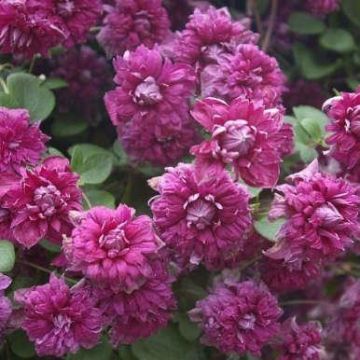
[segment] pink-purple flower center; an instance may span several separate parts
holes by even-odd
[[[151,75],[142,81],[136,88],[134,92],[133,97],[135,102],[142,106],[148,106],[153,105],[161,101],[163,97],[162,96],[160,89],[155,79]]]
[[[311,217],[310,222],[315,225],[325,227],[330,227],[335,225],[343,221],[344,219],[343,217],[336,207],[331,203],[326,203],[316,208],[316,209]]]
[[[58,2],[57,6],[57,10],[60,16],[65,17],[69,17],[73,14],[75,7],[75,5],[73,1],[65,0],[61,0],[63,1]]]
[[[184,209],[186,210],[186,219],[188,227],[195,226],[199,230],[203,230],[208,227],[212,225],[217,216],[217,212],[223,208],[221,204],[216,202],[214,196],[209,194],[203,197],[198,193],[190,196],[187,201],[184,205]]]
[[[347,109],[346,115],[345,126],[345,130],[354,134],[355,136],[360,137],[360,106],[354,106],[356,107],[351,107]]]
[[[62,198],[61,192],[53,185],[48,185],[46,186],[41,186],[35,190],[33,199],[38,211],[42,217],[50,217],[54,215],[57,211],[59,209],[66,203]]]
[[[233,160],[242,156],[246,155],[249,151],[255,144],[255,136],[256,130],[248,125],[247,121],[243,120],[232,120],[226,122],[223,126],[217,125],[214,128],[212,135],[213,139],[217,140],[219,147],[216,151],[218,155],[222,157],[224,161],[229,162]]]
[[[145,38],[150,36],[152,31],[151,16],[146,10],[142,10],[142,11],[137,12],[134,17],[134,25],[136,33],[138,33],[141,37]]]
[[[243,330],[253,330],[255,326],[256,320],[256,318],[254,314],[250,313],[249,314],[245,314],[238,322],[239,327]]]
[[[69,332],[71,327],[72,321],[68,316],[62,314],[58,314],[53,318],[54,330],[56,334],[63,333],[67,333]]]
[[[126,236],[125,230],[126,222],[120,224],[115,228],[109,231],[106,235],[102,235],[99,240],[100,247],[106,250],[109,257],[114,258],[120,255],[123,250],[127,249],[129,242]]]

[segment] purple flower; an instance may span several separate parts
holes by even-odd
[[[228,163],[234,168],[236,175],[241,176],[244,181],[250,185],[264,187],[273,187],[277,182],[279,176],[281,158],[292,151],[293,144],[292,140],[293,136],[291,127],[282,121],[283,116],[277,108],[265,110],[263,103],[259,101],[251,101],[239,98],[229,104],[214,98],[207,98],[197,102],[192,112],[192,116],[211,134],[211,138],[198,145],[194,146],[191,151],[201,161],[221,163],[225,167]]]
[[[219,349],[221,352],[243,354],[247,352],[259,356],[262,348],[279,330],[279,325],[278,320],[282,313],[276,298],[272,295],[264,285],[258,285],[251,281],[246,281],[237,283],[227,282],[218,284],[206,298],[196,303],[196,307],[189,312],[191,320],[198,323],[203,332],[202,342],[207,345],[213,346]]]
[[[6,297],[4,293],[6,289],[10,286],[11,282],[11,279],[7,276],[1,273],[0,274],[0,342],[1,344],[9,321],[12,313],[12,306],[10,300]]]
[[[325,352],[321,344],[322,337],[321,332],[322,330],[320,324],[312,322],[302,325],[298,325],[295,318],[291,318],[283,323],[280,335],[282,343],[280,349],[280,355],[279,360],[319,360],[324,359]]]
[[[331,122],[327,127],[327,130],[332,134],[325,140],[331,147],[330,152],[330,156],[337,160],[343,166],[346,173],[353,173],[358,174],[360,170],[360,143],[359,139],[360,133],[360,92],[354,93],[343,93],[339,96],[326,101],[323,107],[329,117]]]
[[[288,262],[281,260],[276,260],[264,257],[260,264],[261,278],[271,290],[280,293],[284,293],[306,288],[312,281],[320,276],[322,268],[320,261],[312,261],[312,259],[306,259],[302,261],[296,261]]]
[[[344,292],[337,303],[330,322],[328,325],[326,334],[327,338],[333,345],[351,347],[354,353],[359,353],[360,349],[360,330],[358,325],[360,318],[360,281],[357,279],[351,279],[346,285]]]
[[[150,184],[160,195],[154,197],[150,203],[155,223],[162,239],[169,248],[176,263],[182,268],[190,268],[202,262],[210,270],[223,268],[225,263],[238,256],[243,250],[245,240],[247,233],[250,229],[249,196],[242,186],[234,183],[225,170],[218,167],[200,166],[181,164],[174,168],[168,168],[166,173],[161,177],[150,180]]]
[[[5,0],[0,3],[0,53],[11,53],[17,55],[23,55],[29,58],[38,53],[46,57],[50,48],[55,46],[62,42],[68,36],[63,32],[61,19],[48,11],[49,0],[45,0],[41,2],[34,0],[13,1]]]
[[[140,45],[144,45],[151,48],[157,43],[159,43],[167,37],[170,33],[170,22],[166,11],[161,4],[161,0],[115,0],[113,6],[105,5],[104,8],[107,13],[103,21],[103,26],[97,37],[98,41],[105,50],[108,56],[121,55],[127,50],[133,50]]]
[[[63,78],[69,86],[59,92],[60,111],[67,112],[73,109],[85,116],[88,121],[95,122],[98,115],[98,103],[104,91],[109,88],[111,81],[111,75],[110,68],[105,58],[97,55],[95,51],[86,46],[72,49],[56,59],[56,67],[52,72],[52,76]]]
[[[0,5],[0,51],[3,53],[12,53],[16,55],[23,55],[30,58],[38,53],[46,57],[50,48],[61,44],[70,47],[77,43],[85,41],[87,33],[91,26],[94,26],[101,12],[101,4],[100,0],[23,0],[19,1],[5,0]]]
[[[78,176],[70,171],[68,159],[53,156],[44,160],[44,162],[33,170],[24,170],[24,174],[22,178],[16,185],[11,187],[4,197],[3,208],[8,209],[12,215],[11,228],[12,233],[16,241],[27,248],[31,247],[45,237],[51,240],[59,242],[64,234],[68,235],[71,232],[72,226],[69,215],[71,210],[81,210],[81,192],[77,185]]]
[[[142,338],[149,337],[168,324],[172,313],[176,307],[175,297],[171,289],[171,280],[164,270],[161,264],[159,268],[155,270],[153,276],[149,279],[137,289],[130,293],[124,291],[114,292],[108,288],[94,288],[95,296],[97,296],[106,322],[110,327],[110,340],[115,347],[124,344],[130,344]]]
[[[176,128],[161,126],[159,123],[159,118],[148,115],[140,117],[134,117],[132,121],[128,122],[123,126],[117,128],[119,140],[122,144],[124,149],[131,159],[136,163],[142,163],[147,162],[155,166],[164,166],[174,164],[184,156],[188,154],[189,148],[197,142],[198,136],[194,124],[189,120],[184,120],[180,126]]]
[[[239,45],[233,53],[223,54],[217,57],[217,63],[206,66],[201,75],[201,88],[203,97],[212,96],[218,96],[228,101],[230,101],[240,96],[252,100],[262,100],[267,108],[276,107],[281,101],[281,96],[286,89],[285,84],[286,78],[280,69],[276,59],[266,54],[255,45],[249,44]]]
[[[233,22],[229,12],[226,8],[217,9],[211,6],[207,9],[195,9],[194,13],[190,16],[189,21],[186,25],[185,29],[180,34],[174,45],[174,50],[176,54],[176,58],[180,61],[193,65],[197,63],[201,67],[213,60],[214,55],[228,51],[228,48],[234,48],[237,44],[252,43],[256,43],[258,39],[258,35],[253,33],[249,29],[250,22],[244,21]]]
[[[189,101],[194,89],[195,83],[195,76],[190,66],[183,64],[172,63],[169,59],[163,57],[158,49],[151,50],[143,46],[139,46],[134,52],[128,52],[122,57],[117,57],[114,62],[114,66],[116,71],[115,82],[118,86],[115,90],[108,92],[105,96],[105,103],[109,114],[112,121],[115,126],[123,125],[127,122],[133,119],[142,119],[146,117],[146,121],[150,121],[155,118],[159,128],[168,127],[181,128],[182,123],[189,118]]]
[[[282,226],[277,236],[278,240],[275,246],[267,251],[267,255],[275,259],[282,259],[286,261],[300,261],[308,259],[331,259],[341,254],[352,244],[352,240],[359,231],[359,211],[360,199],[357,186],[351,184],[340,178],[339,179],[319,173],[316,160],[308,167],[311,169],[291,176],[292,185],[285,184],[277,187],[278,192],[275,197],[269,216],[271,220],[283,217],[287,220]]]
[[[36,351],[39,356],[52,356],[61,357],[69,353],[74,353],[78,351],[80,347],[91,348],[95,346],[99,340],[102,328],[102,318],[100,310],[95,307],[93,299],[88,292],[80,287],[76,287],[71,289],[66,285],[63,279],[59,279],[52,275],[49,282],[45,285],[35,286],[31,288],[18,290],[15,294],[15,300],[23,307],[23,318],[21,324],[21,328],[25,330],[30,340],[34,342]]]
[[[35,165],[39,162],[41,155],[46,149],[44,144],[49,138],[39,130],[39,124],[30,124],[30,117],[28,111],[23,109],[18,109],[14,110],[0,107],[0,172],[11,170],[19,171],[20,167]]]
[[[305,3],[305,7],[312,13],[316,15],[326,15],[333,12],[338,10],[339,9],[341,0],[306,0]]]
[[[160,260],[159,254],[162,243],[154,232],[151,219],[146,216],[135,217],[135,210],[124,205],[120,205],[116,210],[100,207],[96,207],[80,216],[79,224],[74,229],[70,238],[66,239],[63,246],[72,269],[80,271],[88,278],[100,285],[107,285],[115,291],[121,290],[125,292],[130,293],[142,286],[148,279],[153,277],[154,270],[153,265]]]

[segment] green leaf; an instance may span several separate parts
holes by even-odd
[[[82,144],[72,147],[70,150],[72,157],[71,163],[72,169],[80,175],[80,185],[89,184],[101,184],[109,177],[112,171],[113,163],[113,155],[108,151],[97,146],[89,144]]]
[[[291,30],[297,34],[306,35],[321,34],[325,29],[325,25],[322,21],[306,12],[293,12],[289,18],[288,24]]]
[[[47,152],[48,155],[51,156],[59,156],[64,157],[64,154],[59,150],[53,147],[48,147]]]
[[[307,49],[304,45],[298,43],[293,46],[295,59],[304,77],[310,80],[315,80],[323,78],[332,74],[341,66],[343,60],[339,59],[331,63],[326,63],[320,62],[317,58],[316,54]]]
[[[102,205],[111,208],[115,208],[115,197],[110,193],[106,191],[100,190],[88,190],[87,192],[86,190],[86,195],[93,206],[100,205]]]
[[[342,0],[342,8],[344,12],[351,21],[356,25],[360,27],[360,1],[358,0]]]
[[[60,89],[63,88],[68,87],[68,83],[64,80],[60,78],[47,78],[43,83],[42,81],[41,86],[45,86],[46,87],[50,90]]]
[[[299,153],[301,160],[305,163],[309,163],[316,159],[318,155],[317,151],[313,148],[297,142],[295,145],[296,148]]]
[[[76,119],[72,117],[67,118],[62,116],[61,117],[57,117],[52,125],[52,129],[51,130],[53,135],[57,137],[68,137],[77,135],[83,132],[87,129],[89,125],[85,120],[77,119]]]
[[[14,354],[21,358],[31,358],[35,356],[35,350],[33,344],[28,340],[27,336],[24,331],[18,330],[8,336],[8,341],[9,339],[11,349]]]
[[[39,245],[41,246],[50,252],[55,253],[60,253],[61,251],[61,246],[60,246],[49,241],[45,239],[41,241],[40,241]]]
[[[196,352],[196,348],[181,337],[174,325],[170,325],[169,327],[159,332],[155,335],[147,339],[139,341],[132,346],[132,350],[135,356],[140,360],[187,360],[194,359],[194,353]]]
[[[14,247],[12,243],[6,240],[0,240],[0,272],[7,272],[11,271],[15,263],[15,252]]]
[[[53,110],[55,106],[55,96],[48,88],[42,87],[39,79],[31,74],[21,73],[13,73],[7,77],[7,83],[9,94],[13,100],[17,107],[24,108],[28,110],[33,121],[41,121],[47,118]]]
[[[310,118],[316,120],[321,128],[323,132],[326,132],[325,128],[329,121],[328,117],[321,111],[319,109],[309,106],[304,106],[306,105],[302,106],[298,106],[293,108],[294,115],[295,115],[297,119],[301,121],[302,120],[306,118]]]
[[[347,84],[351,90],[356,90],[360,85],[360,81],[357,79],[351,78],[347,78],[346,81]]]
[[[128,158],[126,153],[118,140],[114,142],[112,150],[113,150],[115,157],[116,165],[120,167],[127,165],[128,161]]]
[[[201,331],[197,325],[195,323],[191,322],[187,314],[179,313],[175,315],[177,323],[178,321],[180,334],[188,341],[192,342],[196,340],[200,335]]]
[[[285,221],[284,219],[280,219],[273,222],[270,222],[267,217],[263,217],[263,218],[255,222],[254,225],[255,228],[258,233],[267,239],[271,241],[275,241],[275,239],[276,235]]]
[[[98,359],[104,360],[108,360],[112,359],[113,351],[107,339],[104,336],[101,343],[95,347],[89,350],[83,349],[82,349],[75,354],[72,354],[67,356],[67,360],[100,360]]]
[[[355,49],[355,42],[352,34],[345,30],[332,28],[327,30],[320,38],[320,42],[321,46],[325,48],[336,52],[343,53],[349,52]]]

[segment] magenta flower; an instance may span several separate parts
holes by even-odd
[[[309,167],[311,171],[304,171],[291,177],[293,185],[281,185],[277,187],[278,192],[275,197],[269,216],[271,220],[283,217],[287,220],[282,226],[277,236],[278,240],[275,246],[266,252],[269,257],[289,261],[312,259],[331,259],[341,254],[351,245],[359,230],[359,211],[360,199],[357,186],[348,183],[341,178],[337,179],[319,172],[316,159]]]
[[[175,168],[168,168],[166,173],[161,177],[150,180],[150,184],[160,195],[154,197],[150,203],[155,223],[162,239],[169,248],[176,263],[182,268],[190,268],[202,262],[210,270],[222,268],[242,251],[246,238],[247,233],[250,229],[249,196],[242,186],[234,183],[225,170],[218,167],[200,166],[180,164]]]
[[[249,30],[250,22],[244,21],[232,21],[229,11],[225,8],[217,9],[211,6],[208,8],[202,9],[195,9],[194,13],[190,16],[189,21],[186,25],[185,30],[182,31],[176,41],[174,49],[178,60],[192,65],[196,63],[201,66],[208,64],[213,62],[215,56],[224,52],[228,52],[229,48],[234,48],[237,44],[252,43],[256,43],[258,39],[258,35]]]
[[[159,261],[159,251],[163,244],[154,232],[151,219],[147,216],[135,217],[135,210],[124,205],[120,205],[116,210],[100,207],[96,207],[80,216],[80,223],[74,229],[70,238],[64,241],[64,249],[72,269],[82,272],[85,276],[98,284],[106,284],[116,291],[121,290],[130,293],[142,286],[148,279],[154,276],[154,263]]]
[[[102,318],[100,310],[95,307],[93,299],[88,292],[80,287],[76,287],[71,289],[66,285],[63,279],[59,279],[52,275],[49,282],[45,285],[35,286],[31,288],[18,290],[15,294],[15,300],[23,307],[23,318],[21,324],[21,328],[25,330],[30,340],[34,342],[36,351],[39,356],[52,356],[61,357],[69,353],[76,353],[81,346],[88,349],[95,346],[99,341],[102,328]]]
[[[109,57],[116,55],[121,55],[127,50],[133,50],[140,45],[144,45],[151,49],[157,43],[159,43],[167,37],[170,33],[170,22],[166,10],[162,7],[161,0],[115,0],[113,6],[105,5],[104,8],[107,13],[103,21],[103,26],[97,37],[98,41]]]
[[[261,278],[272,291],[280,293],[285,293],[306,288],[314,279],[319,278],[322,269],[322,265],[320,261],[313,261],[312,259],[308,259],[301,261],[286,262],[282,260],[276,260],[264,257],[260,264]]]
[[[171,280],[161,266],[154,273],[152,278],[148,279],[141,287],[135,290],[131,294],[121,291],[117,293],[105,288],[95,288],[95,293],[98,298],[106,321],[110,326],[110,340],[115,347],[124,344],[130,344],[140,339],[148,337],[167,325],[172,313],[176,307],[175,297],[171,289]]]
[[[292,151],[293,143],[293,134],[290,126],[283,123],[281,112],[277,109],[270,109],[266,110],[260,101],[251,101],[239,98],[229,104],[214,98],[208,98],[197,102],[192,112],[193,117],[211,134],[211,138],[198,145],[194,146],[191,151],[201,161],[218,162],[225,166],[229,164],[234,168],[236,175],[241,177],[248,185],[264,187],[273,187],[277,182],[279,176],[281,159]]]
[[[115,90],[108,92],[105,96],[105,103],[109,114],[112,121],[115,126],[122,125],[133,119],[144,119],[145,116],[147,121],[151,121],[151,118],[155,118],[159,128],[168,127],[181,128],[182,122],[189,119],[189,101],[195,86],[195,76],[190,66],[183,64],[172,63],[170,60],[163,57],[158,49],[151,50],[143,46],[141,46],[132,53],[128,52],[122,57],[117,57],[114,62],[114,66],[116,71],[115,82],[118,86]]]
[[[281,101],[281,97],[286,89],[285,84],[286,79],[279,66],[276,59],[266,54],[255,45],[249,44],[239,45],[234,53],[224,54],[218,57],[216,64],[211,64],[206,67],[201,75],[201,85],[203,97],[211,96],[220,97],[228,101],[230,101],[240,96],[252,100],[262,100],[267,108],[277,106]]]
[[[174,164],[188,154],[189,149],[197,142],[198,136],[193,122],[184,119],[180,127],[176,128],[169,128],[164,126],[160,126],[159,122],[159,118],[156,118],[151,116],[135,117],[133,120],[118,128],[118,132],[119,140],[122,144],[124,149],[131,159],[136,163],[142,163],[147,162],[155,166],[164,166]]]
[[[10,285],[12,281],[9,277],[1,273],[0,274],[0,342],[1,344],[12,313],[12,308],[11,301],[6,297],[4,293],[5,291]]]
[[[3,208],[8,209],[12,215],[11,230],[16,241],[27,248],[31,247],[45,237],[51,240],[59,242],[64,234],[68,235],[71,232],[72,226],[69,216],[70,210],[81,210],[81,192],[77,185],[78,176],[70,171],[68,159],[53,156],[44,160],[44,162],[33,170],[25,170],[23,177],[20,181],[7,192],[4,198]]]
[[[90,28],[96,25],[102,11],[102,0],[52,0],[55,14],[60,17],[63,23],[63,27],[65,28],[69,35],[66,39],[65,44],[66,47],[71,47],[78,43],[82,43],[86,41],[87,35]]]
[[[11,170],[18,171],[20,167],[30,165],[35,165],[39,162],[41,155],[46,149],[44,144],[49,138],[39,130],[39,124],[30,124],[30,117],[28,111],[23,109],[18,109],[14,110],[0,107],[0,172]]]
[[[259,356],[262,348],[279,330],[279,325],[278,320],[282,313],[276,298],[272,295],[264,285],[257,285],[252,280],[236,283],[227,282],[218,284],[212,292],[204,299],[196,303],[196,307],[189,312],[190,319],[195,322],[198,323],[203,332],[202,342],[206,345],[214,346],[222,352],[229,353],[245,354],[247,352]]]
[[[334,158],[342,164],[346,172],[352,172],[359,173],[360,169],[360,93],[342,93],[342,95],[328,100],[324,105],[324,110],[329,117],[331,122],[327,127],[327,130],[332,133],[326,140],[331,147],[330,156]]]
[[[355,279],[351,279],[350,283],[346,285],[345,290],[343,294],[338,301],[333,318],[327,329],[327,337],[338,345],[345,346],[349,346],[357,349],[359,353],[360,345],[360,330],[358,325],[360,318],[360,281]]]
[[[0,3],[0,53],[11,53],[17,55],[23,55],[29,58],[38,53],[46,57],[50,48],[55,46],[63,41],[67,37],[62,28],[62,21],[54,14],[49,12],[47,8],[49,1],[45,0],[41,2],[28,0],[20,1],[13,1],[5,0]]]
[[[279,360],[320,360],[324,359],[325,351],[321,345],[322,337],[322,330],[320,324],[312,322],[302,325],[298,325],[295,318],[290,318],[282,324],[281,335],[280,334],[282,343],[280,349],[280,355]]]
[[[83,114],[89,122],[94,122],[98,114],[98,103],[102,96],[103,92],[109,88],[111,83],[111,75],[110,68],[105,58],[100,56],[93,50],[86,46],[72,49],[56,59],[56,67],[52,72],[52,76],[64,79],[69,86],[59,92],[60,111],[67,112],[74,108],[79,113]]]
[[[326,15],[333,12],[338,10],[339,9],[341,0],[306,0],[305,5],[306,8],[312,13],[316,15]]]

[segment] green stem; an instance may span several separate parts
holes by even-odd
[[[84,191],[83,193],[83,198],[85,202],[87,207],[90,209],[92,208],[92,205],[89,199],[85,193]]]
[[[6,83],[3,78],[0,77],[0,85],[2,88],[5,94],[9,94],[9,91]]]
[[[37,57],[36,53],[32,58],[31,62],[29,66],[29,71],[30,75],[32,73],[36,62]]]
[[[266,53],[271,43],[271,39],[275,25],[278,7],[278,4],[279,0],[272,0],[271,6],[271,10],[269,22],[269,25],[266,33],[264,39],[262,46],[262,50]]]

